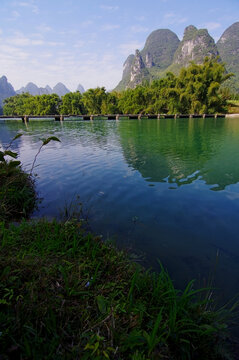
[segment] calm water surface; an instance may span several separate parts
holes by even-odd
[[[61,143],[51,143],[41,151],[37,163],[37,190],[43,201],[34,216],[57,216],[64,205],[79,196],[90,216],[90,225],[95,232],[115,240],[120,246],[127,247],[142,258],[144,265],[158,269],[158,258],[168,270],[178,287],[183,287],[188,280],[196,278],[200,285],[204,285],[213,271],[219,299],[224,300],[239,292],[239,119],[175,119],[145,120],[102,121],[98,120],[93,122],[73,121],[58,122],[52,121],[31,121],[27,126],[18,121],[0,121],[0,144],[7,144],[19,132],[25,133],[14,145],[26,169],[29,169],[40,144],[40,138],[45,138],[54,134],[61,139]],[[217,252],[219,257],[217,262],[216,257]]]

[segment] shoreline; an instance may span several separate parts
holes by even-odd
[[[0,229],[0,267],[2,271],[0,290],[1,295],[0,314],[3,319],[0,340],[3,360],[22,356],[26,359],[58,358],[79,359],[134,359],[138,360],[165,359],[177,360],[185,357],[211,360],[220,358],[220,349],[229,354],[228,348],[231,338],[228,326],[235,310],[234,305],[229,309],[215,309],[215,305],[211,298],[211,289],[203,289],[195,290],[191,280],[184,290],[176,290],[167,272],[162,266],[159,273],[152,272],[131,261],[125,253],[84,229],[84,224],[75,220],[64,222],[40,220],[27,223],[24,219],[19,226],[10,225],[7,229],[2,222]]]

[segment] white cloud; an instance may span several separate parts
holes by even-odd
[[[6,75],[15,88],[18,89],[26,83],[31,81],[35,83],[39,86],[45,86],[46,81],[50,86],[54,86],[59,81],[65,83],[68,88],[75,92],[78,83],[82,83],[85,88],[100,86],[104,86],[108,89],[114,88],[122,77],[122,68],[117,55],[109,51],[104,53],[98,54],[94,52],[86,52],[81,54],[80,57],[75,55],[70,51],[58,51],[58,49],[53,53],[49,51],[40,52],[38,56],[32,56],[32,53],[25,52],[15,46],[5,45],[0,47],[1,54],[0,61],[0,66],[2,73]],[[80,60],[85,56],[86,61]],[[95,65],[97,62],[97,68]]]
[[[8,21],[14,21],[20,17],[20,13],[17,11],[15,10],[10,13],[10,17],[7,18]]]
[[[15,61],[16,62],[20,60],[25,60],[29,57],[29,53],[26,52],[19,48],[18,47],[6,44],[1,44],[0,48],[1,54],[1,60],[6,59],[11,59]]]
[[[188,19],[187,17],[180,17],[182,18],[178,18],[177,21],[178,24],[185,23],[189,20]]]
[[[50,41],[45,43],[46,45],[55,47],[58,46],[63,46],[66,44],[64,42]]]
[[[176,14],[172,13],[166,13],[164,16],[165,19],[172,18],[176,17]]]
[[[207,22],[209,23],[205,23],[200,26],[200,27],[205,28],[210,31],[213,30],[220,28],[222,25],[220,23],[216,22]]]
[[[133,33],[148,32],[149,30],[148,28],[143,26],[137,25],[133,25],[132,27],[131,25],[131,30]]]
[[[37,56],[43,58],[48,59],[53,57],[53,54],[48,52],[44,53],[41,53]]]
[[[120,28],[121,27],[117,24],[106,24],[102,26],[101,25],[101,30],[105,31],[109,31]]]
[[[130,54],[135,53],[136,48],[137,49],[141,49],[142,48],[144,44],[136,41],[135,42],[131,42],[120,44],[119,47],[120,52],[124,55],[127,56]]]
[[[14,36],[7,38],[6,39],[6,43],[9,44],[20,47],[29,46],[35,46],[44,45],[44,41],[40,39],[32,39],[26,36],[19,32],[15,32]]]
[[[29,2],[25,1],[22,1],[24,2],[16,3],[16,4],[21,7],[29,8],[33,13],[37,14],[39,13],[39,9],[37,5],[33,3],[35,2],[31,1]]]
[[[146,19],[146,17],[144,16],[135,16],[135,19],[138,21],[145,21]]]
[[[104,5],[100,5],[100,8],[104,10],[106,10],[112,12],[119,10],[119,6],[112,6]]]
[[[44,23],[40,24],[40,25],[36,27],[38,31],[40,31],[42,33],[46,33],[52,31],[52,28],[46,24]]]
[[[44,45],[44,41],[42,40],[31,40],[31,45]]]
[[[93,23],[93,21],[91,20],[85,20],[87,21],[83,21],[80,25],[82,28],[86,28],[92,25]]]
[[[81,48],[85,45],[85,41],[80,40],[78,41],[73,45],[75,49],[76,48]]]
[[[168,13],[166,13],[163,17],[166,24],[168,25],[175,24],[179,24],[186,23],[188,20],[189,19],[185,17],[178,14],[176,14],[172,12]]]

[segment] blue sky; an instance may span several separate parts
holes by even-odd
[[[199,28],[207,28],[211,36],[217,41],[227,27],[239,20],[239,0],[111,0],[0,0],[0,77],[5,74],[16,90],[31,81],[40,86],[48,85],[53,86],[61,80],[70,90],[74,91],[80,82],[85,88],[104,86],[109,90],[115,87],[121,78],[123,63],[128,55],[134,52],[136,48],[142,49],[146,39],[151,31],[162,28],[167,28],[175,32],[181,40],[185,27],[192,24]]]

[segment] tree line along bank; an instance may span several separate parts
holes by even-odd
[[[226,73],[225,64],[218,61],[218,59],[211,59],[206,57],[201,65],[196,64],[192,62],[189,67],[181,69],[178,77],[169,71],[164,78],[158,80],[154,80],[150,83],[146,82],[133,88],[129,88],[121,92],[107,92],[104,87],[98,87],[94,89],[90,89],[81,95],[80,91],[68,93],[60,98],[57,94],[32,96],[28,93],[18,94],[4,100],[3,114],[7,116],[18,115],[51,115],[55,114],[76,115],[92,114],[143,113],[168,113],[173,114],[177,113],[186,114],[223,113],[227,112],[227,99],[239,99],[239,94],[232,94],[229,89],[223,87],[223,83],[234,75],[231,73]]]

